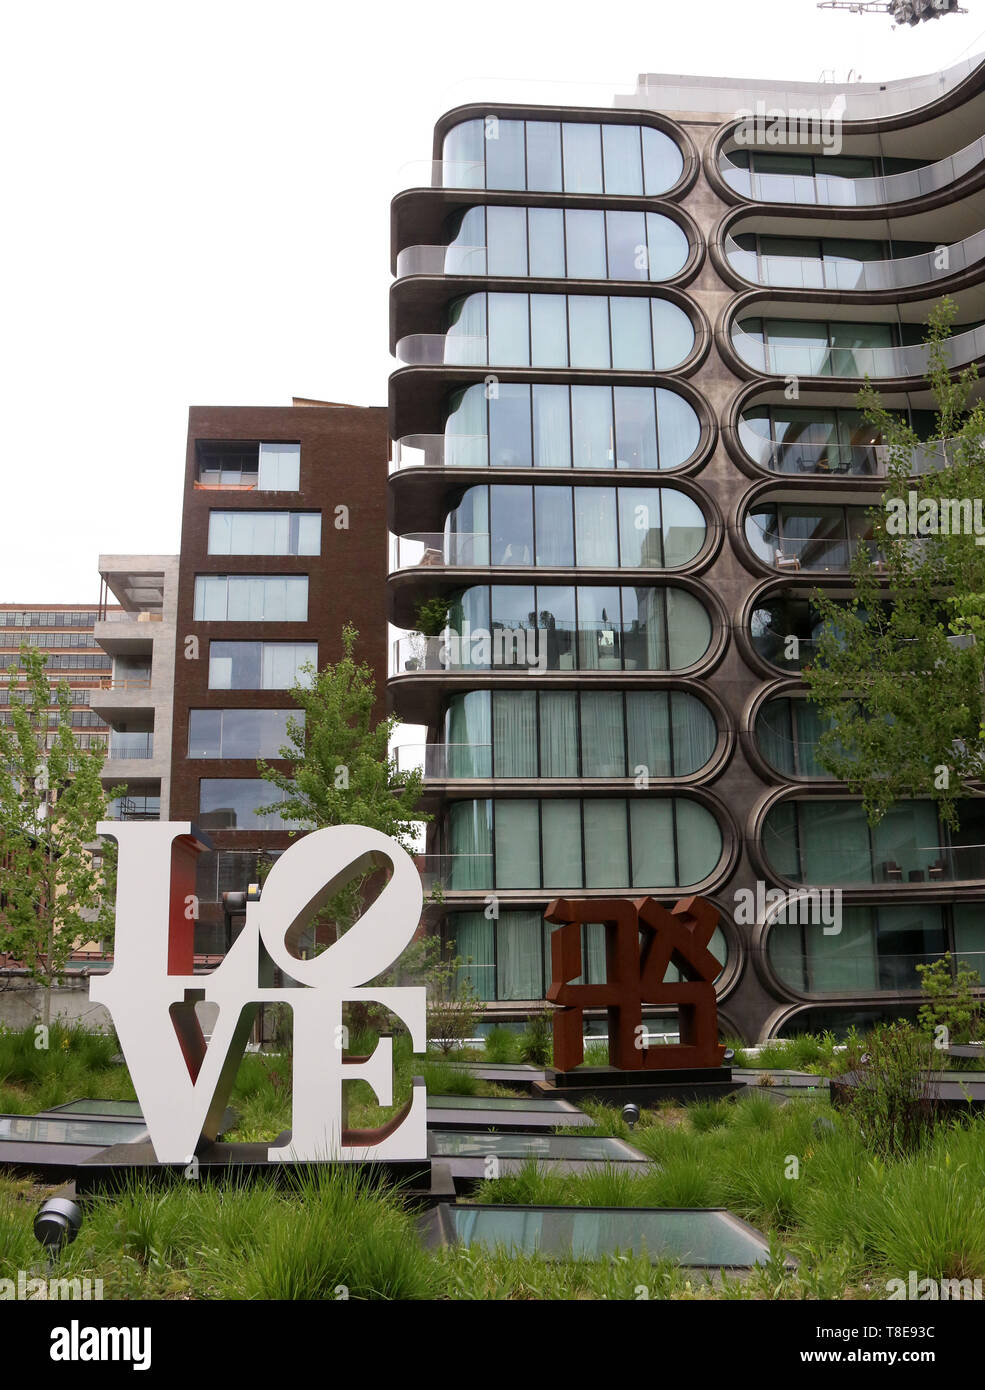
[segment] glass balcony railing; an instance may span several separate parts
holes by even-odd
[[[400,746],[395,751],[398,772],[421,771],[426,779],[444,780],[455,779],[487,779],[492,777],[492,744],[433,743]]]
[[[109,678],[99,681],[99,688],[106,690],[149,690],[152,684],[151,677],[141,677]]]
[[[449,334],[408,334],[396,343],[395,355],[400,362],[409,365],[425,366],[446,365],[488,365],[488,337],[479,335]]]
[[[487,248],[483,246],[454,245],[417,245],[406,248],[398,253],[396,275],[397,279],[417,275],[487,276]]]
[[[864,444],[850,445],[835,443],[818,444],[796,440],[787,441],[760,435],[740,424],[737,432],[740,445],[753,462],[762,468],[775,473],[877,477],[887,477],[890,454],[889,446],[881,444]],[[947,466],[948,460],[945,444],[938,439],[917,445],[911,457],[911,476],[920,476]]]
[[[917,967],[931,964],[943,958],[945,952],[901,953],[878,953],[871,944],[849,953],[840,951],[827,961],[784,950],[782,958],[772,960],[773,967],[784,983],[799,991],[814,995],[869,994],[884,991],[920,991],[922,977]],[[958,952],[954,955],[978,972],[981,979],[985,952]],[[783,927],[773,929],[782,933]]]
[[[758,526],[753,526],[753,537],[747,539],[760,560],[782,571],[800,571],[825,572],[833,570],[848,570],[860,550],[868,554],[877,564],[881,563],[878,549],[872,540],[864,538],[810,536],[780,536],[765,533]]]
[[[101,623],[131,623],[138,622],[142,623],[163,621],[163,614],[159,611],[146,610],[136,611],[124,611],[112,610],[99,615],[97,621]]]
[[[812,638],[800,638],[793,634],[788,638],[775,633],[758,635],[753,634],[751,639],[754,649],[766,661],[783,670],[800,670],[816,659],[820,646],[819,640]]]
[[[410,435],[394,441],[393,457],[390,463],[390,473],[411,467],[456,467],[471,468],[488,466],[488,450],[489,438],[487,434],[471,434],[453,435],[438,434],[434,435]]]
[[[802,344],[766,342],[734,326],[732,333],[733,346],[740,359],[761,374],[854,378],[919,378],[927,376],[929,368],[929,350],[926,344],[869,348],[861,347],[842,347],[829,344],[811,343]],[[967,365],[985,354],[985,327],[979,326],[947,339],[947,353],[950,365],[955,368]]]
[[[494,866],[492,853],[474,853],[470,854],[429,854],[416,856],[416,863],[425,893],[438,888],[447,891],[487,890],[493,887]]]
[[[730,235],[726,240],[725,249],[728,262],[748,282],[765,286],[815,290],[854,291],[883,291],[935,283],[941,279],[957,274],[981,262],[985,256],[985,231],[979,231],[964,241],[913,257],[876,261],[834,260],[817,258],[762,255],[742,249]]]
[[[108,754],[109,759],[132,760],[149,759],[153,758],[153,734],[146,732],[116,732],[111,735]]]
[[[892,175],[866,178],[850,178],[834,174],[796,175],[753,171],[738,165],[724,151],[720,156],[720,172],[727,185],[742,196],[753,201],[802,205],[855,207],[888,205],[928,196],[947,188],[974,171],[985,161],[985,135],[980,137],[950,156],[920,168]]]
[[[671,643],[681,648],[673,665],[668,660],[660,622],[641,630],[636,622],[624,624],[605,622],[569,622],[546,628],[495,628],[490,632],[474,629],[463,635],[449,632],[435,637],[411,633],[394,641],[391,651],[391,676],[413,672],[466,672],[476,670],[604,671],[665,671],[689,666],[703,655],[693,633],[673,634]]]
[[[390,573],[401,569],[421,567],[488,567],[490,563],[490,533],[452,532],[448,533],[413,533],[390,537]],[[526,559],[520,557],[499,561],[504,564],[532,564],[529,554]]]

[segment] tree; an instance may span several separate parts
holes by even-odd
[[[931,312],[929,326],[929,376],[938,410],[933,440],[924,446],[904,419],[887,409],[868,383],[858,399],[867,420],[880,428],[889,447],[888,480],[880,506],[872,511],[872,544],[859,547],[852,566],[856,589],[850,604],[840,605],[823,592],[813,595],[823,623],[816,661],[803,671],[811,699],[820,707],[826,727],[819,740],[818,757],[824,767],[862,797],[871,824],[879,821],[899,798],[914,797],[935,799],[945,823],[957,825],[957,799],[971,794],[985,767],[985,698],[983,680],[985,641],[985,545],[980,540],[981,499],[985,496],[985,405],[969,402],[978,373],[972,366],[952,382],[946,349],[956,306],[947,298]],[[914,477],[927,453],[942,465]]]
[[[57,715],[49,715],[52,698],[44,653],[25,646],[8,674],[10,724],[0,727],[0,951],[18,960],[44,989],[43,1023],[51,1024],[51,990],[73,951],[90,939],[110,940],[113,935],[116,855],[113,843],[101,844],[98,861],[93,856],[97,821],[106,818],[108,801],[126,790],[120,786],[107,794],[99,781],[106,749],[78,747],[72,730],[70,690],[64,681],[56,688]],[[47,737],[52,735],[52,748],[46,748]]]
[[[919,1012],[919,1024],[927,1032],[935,1036],[938,1028],[945,1028],[950,1043],[967,1044],[978,1034],[981,1020],[981,1005],[972,992],[981,988],[979,972],[963,961],[958,964],[957,972],[953,973],[951,954],[947,953],[931,963],[917,965],[916,969],[921,976],[922,1003]]]
[[[365,825],[393,837],[407,852],[415,853],[415,826],[427,823],[432,818],[418,809],[423,791],[423,774],[418,770],[400,774],[388,746],[399,721],[394,715],[372,723],[376,684],[369,664],[357,662],[354,654],[359,632],[348,623],[342,630],[343,657],[316,673],[311,665],[302,668],[302,679],[290,691],[305,718],[287,720],[289,744],[280,749],[280,756],[291,765],[287,773],[259,759],[258,773],[283,794],[277,808],[284,819],[298,823],[292,835],[313,829],[346,824]],[[359,916],[369,873],[353,878],[318,915],[317,926],[333,927],[340,936]]]
[[[410,853],[416,852],[415,828],[432,820],[418,808],[423,791],[423,774],[418,770],[401,774],[389,750],[390,740],[400,721],[394,715],[372,724],[375,684],[371,667],[354,659],[358,633],[351,624],[342,630],[343,658],[317,672],[309,664],[291,693],[305,718],[287,720],[290,743],[279,751],[291,770],[286,773],[259,759],[257,771],[283,794],[277,808],[284,819],[299,822],[298,832],[342,824],[366,825],[389,835]],[[472,1032],[478,1012],[473,995],[459,968],[464,962],[450,958],[437,938],[414,941],[380,981],[381,985],[417,983],[427,988],[432,1029],[455,1026]],[[340,936],[358,919],[371,873],[355,877],[325,905],[314,921],[316,951],[325,947],[316,936]],[[356,1030],[384,1022],[372,1007],[362,1004],[349,1009]],[[441,901],[440,888],[435,889],[431,901]]]

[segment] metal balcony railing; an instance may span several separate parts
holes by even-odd
[[[130,760],[141,760],[153,758],[153,734],[141,732],[117,732],[111,735],[108,754],[109,759]]]

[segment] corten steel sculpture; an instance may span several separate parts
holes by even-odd
[[[719,1067],[726,1049],[718,1044],[717,1009],[714,982],[722,968],[707,947],[719,919],[716,908],[700,896],[680,900],[671,911],[649,897],[636,899],[554,900],[544,914],[547,921],[562,924],[551,936],[552,982],[547,992],[548,1000],[564,1007],[554,1013],[554,1065],[563,1072],[583,1063],[583,1009],[599,1005],[608,1008],[609,1064],[622,1070]],[[605,929],[607,984],[569,984],[582,973],[581,925],[601,922]],[[679,1012],[679,1043],[646,1048],[642,1005],[675,1005]],[[673,963],[685,978],[677,983],[663,983],[669,964]]]

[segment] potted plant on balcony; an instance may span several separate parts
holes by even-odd
[[[415,629],[410,633],[412,650],[416,653],[406,664],[406,669],[444,670],[440,657],[443,645],[442,635],[448,624],[449,614],[447,601],[436,595],[418,602],[415,609]]]

